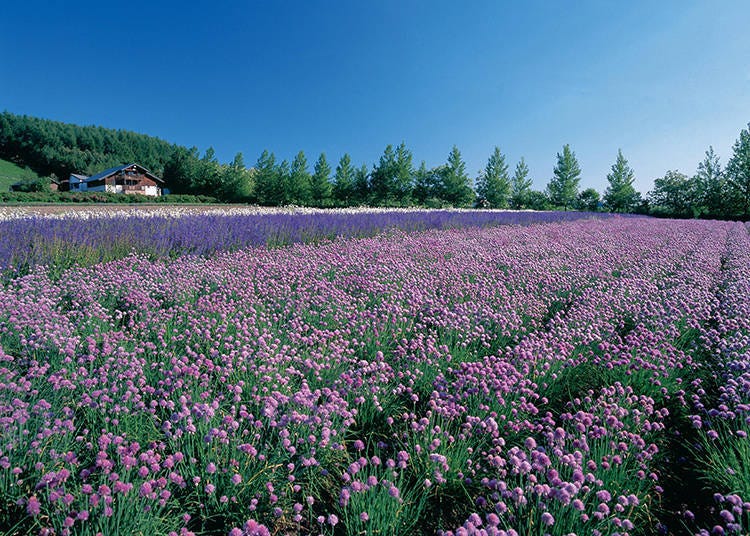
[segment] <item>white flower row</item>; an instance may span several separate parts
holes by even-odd
[[[179,205],[157,206],[152,205],[138,206],[101,205],[68,207],[61,205],[51,206],[0,206],[0,221],[24,218],[37,218],[60,219],[71,218],[83,220],[94,218],[125,218],[134,216],[145,217],[180,217],[192,215],[253,215],[276,214],[305,214],[328,213],[348,214],[367,213],[431,212],[438,209],[349,207],[345,208],[323,209],[291,206],[281,207],[237,206],[183,206]],[[453,208],[455,209],[439,209],[455,212],[522,212],[519,211]]]

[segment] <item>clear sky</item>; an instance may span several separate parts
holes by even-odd
[[[726,164],[735,140],[750,118],[750,1],[625,1],[528,2],[411,0],[335,1],[141,1],[117,2],[4,0],[0,9],[0,110],[81,124],[133,130],[204,150],[211,145],[224,163],[241,151],[251,165],[265,147],[288,160],[302,148],[312,163],[323,150],[334,164],[347,151],[356,164],[376,162],[386,145],[406,142],[418,164],[424,159],[430,167],[444,162],[455,143],[474,177],[497,144],[513,166],[524,155],[537,188],[543,188],[552,174],[557,152],[569,142],[582,167],[581,187],[606,188],[606,175],[620,147],[636,173],[636,187],[645,193],[668,168],[692,174],[710,144]]]

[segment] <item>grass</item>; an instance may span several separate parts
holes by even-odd
[[[11,162],[6,160],[0,159],[0,191],[5,192],[9,191],[11,185],[23,179],[35,179],[39,176],[34,172],[27,168],[22,168]]]

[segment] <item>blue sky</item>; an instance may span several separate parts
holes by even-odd
[[[726,164],[734,140],[750,120],[750,3],[743,1],[701,2],[670,1],[592,2],[407,1],[203,2],[182,1],[78,2],[4,1],[0,21],[0,109],[69,122],[133,130],[204,150],[212,145],[221,161],[228,161],[239,151],[251,165],[265,147],[288,160],[302,148],[312,163],[322,150],[333,163],[346,151],[356,164],[376,162],[386,145],[406,142],[418,163],[424,159],[430,167],[444,162],[453,144],[459,147],[473,177],[497,144],[513,164],[523,155],[538,188],[543,188],[552,174],[556,153],[569,142],[583,168],[581,187],[603,188],[619,147],[636,171],[636,186],[645,193],[668,168],[692,174],[710,144]]]

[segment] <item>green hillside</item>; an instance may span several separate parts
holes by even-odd
[[[39,176],[28,168],[24,169],[9,161],[0,159],[0,192],[5,192],[9,190],[10,185],[24,179],[34,179]]]

